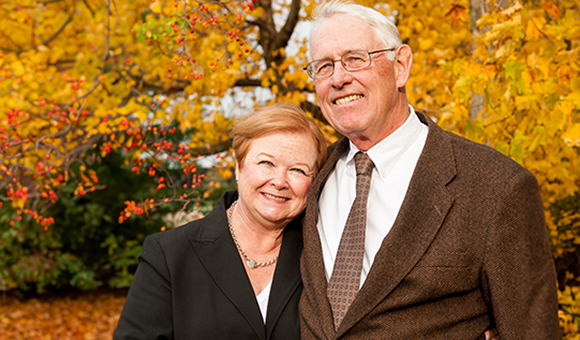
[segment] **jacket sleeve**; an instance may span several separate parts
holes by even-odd
[[[484,295],[492,312],[492,316],[501,339],[539,339],[554,340],[559,339],[559,328],[556,271],[550,248],[541,198],[535,177],[527,171],[519,171],[509,180],[502,197],[498,197],[492,219],[485,251],[483,279]]]
[[[115,340],[168,340],[173,338],[172,293],[171,279],[163,250],[156,238],[149,236],[145,240],[136,273],[132,283],[116,329],[113,338]]]

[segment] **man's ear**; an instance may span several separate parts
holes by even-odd
[[[409,78],[412,65],[413,61],[413,54],[411,49],[408,45],[404,44],[397,49],[394,63],[397,71],[396,77],[397,84],[397,88],[403,88],[406,84]]]

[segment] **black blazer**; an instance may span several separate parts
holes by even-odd
[[[299,339],[299,326],[298,305],[302,289],[299,264],[302,242],[301,225],[297,218],[286,227],[271,289],[265,326],[253,290],[235,245],[228,229],[226,210],[237,197],[237,192],[226,192],[215,207],[206,217],[172,230],[152,235],[146,238],[140,258],[140,263],[131,286],[114,336],[115,340],[136,339],[140,340],[154,339]]]

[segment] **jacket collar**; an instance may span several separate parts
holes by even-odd
[[[321,244],[317,227],[318,215],[318,200],[323,187],[330,173],[334,168],[336,163],[342,154],[348,150],[349,146],[348,138],[344,138],[329,147],[329,155],[326,162],[313,182],[308,195],[306,212],[303,224],[304,247],[301,259],[301,269],[302,279],[305,284],[301,300],[307,299],[317,313],[316,317],[320,323],[314,327],[321,327],[327,340],[333,338],[335,332],[332,311],[327,296],[327,282],[325,274],[324,264]]]
[[[316,305],[316,310],[320,312],[321,325],[328,338],[338,338],[351,328],[374,309],[380,302],[384,300],[413,268],[427,249],[436,235],[453,203],[454,199],[448,192],[446,186],[457,174],[452,144],[447,134],[423,113],[417,112],[419,119],[430,127],[424,149],[419,159],[399,213],[391,230],[384,240],[375,258],[367,278],[337,331],[334,331],[331,308],[326,295],[327,286],[320,242],[317,227],[318,215],[317,202],[324,184],[340,155],[348,149],[348,142],[346,138],[336,143],[326,163],[311,188],[304,227],[304,237],[305,247],[302,260],[303,281],[307,283],[305,290]]]
[[[257,301],[252,287],[237,249],[229,232],[226,211],[238,197],[237,192],[233,191],[224,194],[210,214],[205,217],[197,235],[191,237],[191,243],[199,259],[217,286],[239,311],[254,330],[259,339],[268,339],[288,302],[293,294],[301,285],[298,259],[302,248],[302,239],[301,226],[298,220],[291,221],[285,229],[278,262],[277,262],[268,304],[268,311],[265,328]]]

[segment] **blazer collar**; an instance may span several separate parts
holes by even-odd
[[[303,231],[304,247],[301,259],[301,269],[302,279],[305,284],[301,300],[308,299],[317,313],[318,320],[320,324],[315,326],[322,328],[326,339],[332,339],[335,333],[332,311],[327,296],[327,282],[325,274],[324,264],[321,243],[317,227],[318,215],[318,200],[322,189],[330,173],[334,168],[337,161],[342,154],[348,150],[349,146],[348,138],[344,138],[329,147],[329,155],[326,162],[313,182],[308,195],[306,212],[303,224]]]
[[[300,264],[299,260],[303,245],[302,242],[302,226],[299,220],[295,219],[288,224],[285,230],[280,252],[273,279],[268,305],[268,310],[266,318],[266,327],[267,339],[269,339],[278,321],[293,295],[302,285],[302,281],[300,275]]]
[[[259,339],[267,339],[271,333],[293,293],[301,284],[298,259],[302,248],[301,226],[298,220],[290,222],[284,232],[279,258],[276,267],[268,304],[267,323],[265,328],[259,307],[252,287],[237,249],[229,232],[226,211],[237,198],[237,192],[233,191],[224,193],[214,209],[203,219],[204,223],[199,229],[198,234],[191,238],[191,243],[201,262],[218,287],[236,307],[254,330]]]
[[[423,113],[417,112],[419,119],[430,127],[425,146],[419,159],[399,213],[391,230],[384,240],[375,258],[367,278],[336,333],[332,325],[332,315],[326,294],[327,284],[324,272],[321,248],[316,225],[318,218],[317,201],[325,181],[341,153],[348,147],[348,141],[341,140],[329,158],[329,162],[323,167],[324,173],[316,182],[318,185],[313,191],[308,204],[307,219],[304,226],[305,252],[311,252],[312,258],[320,262],[313,265],[304,263],[303,274],[307,273],[310,285],[314,285],[317,310],[321,311],[322,326],[329,338],[337,338],[345,333],[383,301],[413,268],[427,249],[436,235],[453,203],[454,199],[448,192],[446,186],[457,174],[452,144],[447,134]],[[307,232],[315,235],[316,244],[311,247],[308,243],[312,235],[308,235]]]
[[[453,180],[457,173],[452,144],[447,134],[428,117],[421,113],[417,113],[420,119],[430,127],[425,146],[419,159],[404,200],[394,224],[391,230],[384,240],[375,258],[366,280],[342,322],[335,336],[339,336],[352,327],[372,310],[389,295],[392,291],[415,266],[435,237],[455,199],[447,191],[446,185]]]

